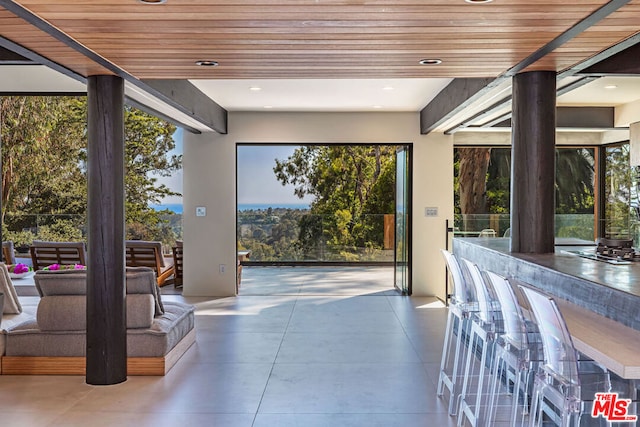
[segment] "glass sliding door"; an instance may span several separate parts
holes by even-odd
[[[407,295],[411,295],[411,181],[411,153],[410,146],[399,147],[396,153],[396,173],[395,228],[394,284],[396,289],[403,294]]]

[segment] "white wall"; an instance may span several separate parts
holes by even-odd
[[[615,111],[614,125],[617,127],[628,127],[632,123],[637,122],[640,118],[640,99],[626,104],[616,106]]]
[[[444,299],[444,265],[439,250],[445,246],[445,219],[453,220],[453,138],[445,135],[419,135],[419,113],[261,113],[237,112],[229,114],[228,135],[211,133],[198,135],[184,133],[184,231],[185,251],[184,296],[235,296],[236,224],[236,195],[235,191],[236,143],[412,143],[414,156],[413,195],[413,295],[437,295]],[[439,216],[434,218],[424,217],[424,207],[439,207]],[[205,217],[195,217],[195,206],[204,206],[208,209]],[[219,274],[219,264],[226,264],[226,274]]]

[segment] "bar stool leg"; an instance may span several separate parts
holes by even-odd
[[[458,418],[458,426],[462,427],[465,418],[468,419],[472,426],[483,426],[485,414],[482,406],[483,398],[485,393],[484,386],[485,367],[489,353],[493,345],[493,339],[477,323],[472,323],[471,330],[471,337],[466,358],[466,363],[463,386],[459,399]],[[468,399],[469,388],[475,371],[475,348],[482,342],[480,361],[480,366],[478,372],[478,378],[476,390],[475,402],[473,407],[469,406]]]
[[[444,386],[448,389],[450,394],[449,399],[449,415],[455,416],[457,412],[457,406],[456,402],[459,396],[458,390],[460,386],[460,373],[464,359],[464,353],[462,349],[462,345],[468,330],[469,320],[463,317],[458,316],[450,310],[447,322],[441,365],[437,390],[437,395],[441,397],[444,393]],[[452,372],[449,377],[447,370],[449,368],[450,350],[455,339],[455,349],[453,361]],[[453,329],[457,322],[458,329],[457,336],[455,336]]]

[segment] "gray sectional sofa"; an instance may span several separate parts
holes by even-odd
[[[86,270],[62,270],[58,271],[36,271],[34,278],[40,297],[35,317],[30,316],[7,327],[3,323],[4,352],[1,362],[2,374],[85,374],[86,326]],[[126,292],[128,375],[164,375],[195,341],[194,307],[182,303],[162,301],[153,270],[145,267],[126,269]]]
[[[17,325],[21,324],[34,318],[37,307],[32,304],[25,305],[21,302],[13,285],[6,265],[0,262],[0,291],[3,295],[3,303],[0,307],[0,373],[2,357],[5,353],[6,341],[6,337],[5,330],[12,328]]]

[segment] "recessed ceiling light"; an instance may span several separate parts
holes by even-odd
[[[382,106],[380,105],[375,105],[371,108],[378,109],[382,109]]]
[[[253,91],[261,91],[262,89],[261,87],[253,86],[248,88],[250,89],[248,90]]]
[[[442,63],[442,60],[440,59],[423,59],[419,61],[420,66],[421,65],[437,65]]]
[[[137,0],[141,3],[148,4],[161,4],[166,3],[167,0]]]
[[[262,108],[267,109],[271,109],[274,107],[270,105],[266,105]]]
[[[216,61],[210,60],[198,60],[200,61],[196,61],[196,65],[201,66],[205,66],[214,67],[219,65],[220,64]]]
[[[489,3],[493,1],[494,0],[465,0],[465,2],[472,4],[478,4]]]
[[[383,87],[383,90],[387,91],[391,91],[394,90],[394,87],[390,86],[387,86]]]
[[[603,87],[606,89],[616,89],[617,87],[617,85],[616,85],[610,84],[612,85],[607,85]]]

